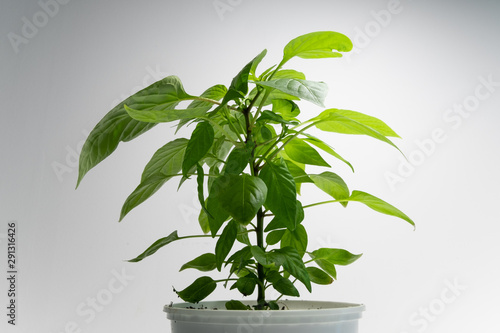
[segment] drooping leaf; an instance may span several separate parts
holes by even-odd
[[[280,124],[297,124],[297,122],[291,122],[286,120],[281,116],[278,114],[274,113],[274,112],[266,110],[262,112],[260,117],[258,118],[257,122],[261,122],[262,121]]]
[[[210,232],[210,227],[208,219],[208,216],[203,209],[199,211],[201,212],[200,213],[198,217],[198,221],[201,228],[204,234],[206,234]]]
[[[294,230],[296,226],[296,188],[294,180],[283,159],[279,159],[274,162],[268,161],[261,171],[259,176],[264,182],[267,187],[267,197],[264,205],[276,215],[282,218],[288,229]]]
[[[272,78],[275,79],[284,79],[282,78],[289,79],[298,79],[305,80],[306,78],[305,74],[292,69],[285,69],[277,71]]]
[[[288,169],[292,175],[296,184],[305,183],[313,183],[312,179],[310,179],[306,172],[296,164],[288,160],[285,160]]]
[[[299,297],[300,295],[298,291],[290,280],[282,276],[279,272],[275,271],[271,271],[267,274],[266,278],[273,286],[274,289],[280,293],[284,295],[290,296]]]
[[[319,106],[324,107],[324,101],[326,97],[328,89],[326,84],[323,82],[319,82],[297,79],[275,79],[277,80],[263,81],[256,82],[256,84],[264,87],[269,88],[276,89],[285,93],[311,102]]]
[[[124,203],[121,210],[120,217],[119,221],[122,221],[125,216],[134,208],[141,204],[159,190],[172,176],[167,176],[160,173],[150,176],[142,181],[127,198]]]
[[[327,285],[333,283],[333,281],[332,277],[319,268],[310,266],[306,268],[309,274],[312,283],[314,283],[322,285]]]
[[[198,199],[202,209],[207,215],[207,216],[211,216],[211,215],[206,208],[205,204],[204,191],[204,171],[202,166],[198,163],[196,164],[197,174],[197,187]]]
[[[238,228],[236,221],[230,221],[224,229],[222,233],[217,242],[215,250],[216,262],[218,271],[220,271],[223,263],[230,251],[233,246],[237,236]]]
[[[268,266],[274,264],[272,263],[276,263],[272,257],[271,253],[265,252],[261,247],[257,246],[252,246],[250,247],[252,256],[254,257],[257,262],[264,266]]]
[[[160,239],[155,242],[149,247],[141,254],[135,258],[127,261],[131,262],[136,262],[140,261],[156,252],[161,248],[179,239],[177,232],[178,231],[174,231],[168,236]]]
[[[312,165],[331,167],[321,156],[317,151],[301,139],[295,138],[288,142],[285,146],[284,150],[290,159],[297,162]]]
[[[293,39],[285,46],[283,58],[280,65],[282,65],[292,58],[296,56],[306,59],[337,57],[341,57],[340,52],[347,52],[352,49],[353,45],[349,38],[341,33],[329,31],[322,31],[318,32],[314,32],[303,35]]]
[[[180,172],[184,155],[188,142],[188,140],[184,138],[178,138],[166,144],[156,151],[144,169],[141,178],[142,181],[154,175],[162,174],[169,176],[174,175]]]
[[[207,153],[210,149],[214,141],[214,131],[212,125],[209,123],[204,121],[199,123],[198,123],[192,134],[185,151],[182,167],[182,173],[186,178],[191,168],[197,164]]]
[[[309,292],[311,292],[311,285],[309,275],[303,262],[300,255],[296,249],[292,247],[284,247],[284,248],[272,250],[270,253],[271,261],[283,266],[284,269],[293,276],[295,277],[305,285]]]
[[[186,263],[181,267],[180,271],[182,271],[186,269],[197,269],[197,270],[206,272],[207,271],[211,271],[215,269],[216,268],[216,264],[215,255],[212,253],[205,253],[194,259]]]
[[[312,179],[314,183],[317,187],[337,200],[341,200],[349,198],[350,193],[347,185],[341,177],[334,173],[327,171],[317,175],[309,175],[310,179]],[[341,202],[341,204],[345,207],[347,206],[347,201]]]
[[[334,149],[324,142],[307,134],[303,133],[309,137],[302,139],[305,141],[323,150],[324,151],[340,160],[349,166],[354,173],[354,169],[350,162],[346,160],[336,152],[335,151]]]
[[[124,101],[124,107],[129,116],[137,121],[153,123],[169,122],[181,119],[191,119],[205,114],[207,110],[205,106],[196,106],[185,109],[176,110],[175,107],[182,101],[193,100],[198,97],[186,93],[179,78],[175,76],[171,76],[159,81],[147,88],[146,92],[135,94],[131,98]]]
[[[247,245],[251,245],[251,243],[248,234],[248,232],[247,227],[241,224],[237,224],[238,226],[238,230],[237,241],[243,244]]]
[[[181,291],[177,291],[177,295],[186,302],[197,303],[204,299],[213,292],[216,288],[216,282],[212,278],[207,276],[204,276],[197,279],[189,286]]]
[[[287,222],[285,222],[283,217],[279,216],[275,216],[267,226],[266,226],[264,231],[267,232],[274,230],[287,228],[286,225]],[[304,210],[300,201],[298,200],[297,199],[296,206],[296,220],[295,225],[299,224],[303,221],[304,217]]]
[[[406,221],[415,227],[415,223],[405,214],[401,211],[395,207],[384,201],[372,195],[365,192],[354,190],[348,200],[351,201],[355,201],[360,202],[366,205],[377,212],[397,217],[402,219]]]
[[[227,310],[249,310],[248,306],[247,306],[240,301],[234,300],[232,300],[225,303],[225,306]]]

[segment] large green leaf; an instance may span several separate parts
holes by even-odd
[[[136,262],[140,261],[156,252],[161,248],[169,244],[174,241],[175,241],[181,238],[178,237],[177,231],[174,231],[168,236],[160,239],[155,242],[149,247],[141,254],[135,258],[127,261],[131,262]]]
[[[251,156],[252,150],[246,147],[241,148],[234,148],[228,156],[226,162],[225,169],[224,167],[224,172],[231,174],[239,174],[244,171],[248,164]]]
[[[295,138],[288,142],[287,142],[284,149],[289,158],[294,161],[301,163],[312,165],[331,167],[321,156],[317,151],[301,139]]]
[[[283,159],[279,159],[274,162],[267,162],[258,176],[263,180],[267,187],[267,198],[264,205],[273,212],[276,216],[280,216],[285,223],[287,228],[294,231],[296,224],[296,187],[293,176],[288,169]]]
[[[234,221],[230,221],[224,229],[222,233],[217,242],[215,250],[217,269],[220,271],[223,263],[230,251],[233,246],[236,239],[238,230],[238,224]]]
[[[179,297],[186,302],[194,303],[198,303],[212,293],[216,288],[216,282],[211,278],[207,276],[203,276],[194,281],[190,286],[181,291],[176,291]]]
[[[284,51],[283,59],[281,62],[281,66],[290,59],[296,56],[307,59],[337,57],[341,57],[341,54],[332,50],[335,50],[341,52],[347,52],[352,49],[353,45],[348,37],[340,33],[329,31],[321,31],[306,34],[298,37],[292,40],[285,46]]]
[[[231,289],[237,288],[240,293],[244,296],[248,296],[252,294],[253,293],[258,282],[258,279],[256,275],[252,273],[250,273],[240,278],[231,286],[230,290]]]
[[[300,114],[300,110],[295,102],[285,99],[274,99],[272,102],[272,112],[279,114],[286,120],[288,121],[293,120],[295,120],[298,115]]]
[[[221,207],[237,221],[244,224],[249,223],[255,216],[259,208],[263,206],[265,202],[268,190],[265,184],[260,178],[246,174],[240,175],[235,175],[227,174],[218,178],[224,177],[224,180],[218,183],[218,188],[210,190],[219,192],[217,196],[219,198]]]
[[[387,124],[378,118],[355,111],[340,109],[327,109],[320,114],[317,118],[322,119],[326,119],[330,117],[331,114],[343,116],[366,126],[385,136],[394,137],[399,137],[399,135],[392,130]],[[364,134],[342,122],[334,121],[321,123],[317,127],[327,131],[348,134]]]
[[[207,153],[210,149],[214,141],[214,131],[212,125],[205,121],[198,123],[192,134],[185,151],[182,167],[182,173],[186,178],[191,168],[197,164]]]
[[[365,192],[354,190],[348,200],[351,201],[355,201],[360,202],[366,205],[372,209],[378,212],[400,218],[408,222],[413,226],[415,226],[414,222],[405,214],[401,211],[395,207],[384,201],[372,195]]]
[[[338,200],[346,199],[349,197],[350,193],[347,185],[341,177],[334,173],[327,171],[317,175],[309,175],[310,179],[312,179],[315,185],[329,195]],[[344,207],[347,206],[347,202],[340,202]]]
[[[366,125],[339,113],[332,111],[333,112],[323,113],[315,119],[317,119],[315,126],[321,130],[331,132],[335,132],[353,134],[367,135],[374,138],[387,143],[399,150],[397,146],[385,136],[376,130]]]
[[[328,89],[326,84],[322,82],[309,81],[300,79],[288,79],[279,79],[267,81],[260,81],[255,83],[264,87],[276,89],[285,93],[311,102],[319,106],[324,107],[324,101],[326,97]]]
[[[200,271],[211,271],[215,269],[216,267],[216,262],[215,255],[212,253],[205,253],[194,259],[186,263],[181,267],[180,271],[182,271],[186,269],[196,269]]]
[[[129,116],[125,109],[125,105],[134,109],[139,109],[148,105],[156,105],[165,102],[166,104],[156,107],[168,109],[175,107],[180,100],[191,98],[183,89],[179,79],[174,76],[170,76],[156,82],[121,102],[105,115],[92,130],[82,148],[79,160],[79,174],[77,183],[77,187],[87,172],[98,164],[115,151],[119,143],[129,141],[144,133],[156,125],[155,123],[148,123],[136,120]]]

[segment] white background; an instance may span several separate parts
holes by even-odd
[[[499,51],[500,7],[498,1],[317,1],[212,0],[170,1],[39,1],[0,0],[0,95],[1,100],[0,141],[0,295],[2,332],[136,332],[170,332],[162,307],[177,299],[171,286],[182,289],[195,279],[197,271],[177,273],[181,264],[213,248],[212,240],[177,242],[138,264],[125,263],[156,240],[177,229],[182,236],[198,232],[194,184],[188,183],[177,192],[175,182],[166,184],[157,194],[117,223],[121,204],[138,183],[142,169],[156,149],[174,138],[170,125],[158,126],[132,143],[121,144],[114,154],[90,172],[76,191],[76,155],[89,131],[120,100],[166,75],[179,75],[189,94],[197,94],[217,83],[228,85],[235,74],[265,47],[269,51],[260,70],[280,61],[284,44],[296,36],[318,30],[340,31],[354,40],[355,50],[348,58],[320,60],[292,60],[288,65],[307,73],[308,79],[325,81],[331,89],[326,106],[361,111],[383,119],[404,138],[394,140],[409,159],[407,163],[395,149],[370,139],[329,134],[322,136],[356,167],[353,175],[345,165],[332,161],[335,171],[347,181],[351,189],[365,190],[390,202],[412,217],[418,226],[415,231],[403,221],[375,213],[361,205],[315,207],[308,209],[305,222],[311,250],[321,246],[340,247],[365,255],[354,265],[338,269],[339,280],[330,286],[315,286],[311,296],[301,289],[303,298],[366,303],[360,333],[466,332],[498,332],[499,269],[498,164],[500,85]],[[7,325],[6,230],[10,221],[16,221],[18,242],[17,326]],[[301,200],[306,204],[326,197],[306,186]],[[209,299],[239,298],[238,294],[219,288]],[[302,103],[303,117],[322,111],[311,104]]]

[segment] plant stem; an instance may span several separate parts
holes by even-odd
[[[258,284],[258,289],[257,308],[258,310],[262,309],[263,305],[265,302],[265,285],[264,287],[265,278],[264,267],[258,262],[257,267],[258,278],[261,283]],[[265,252],[264,241],[264,215],[261,207],[257,213],[257,227],[256,231],[257,237],[257,246],[261,247]]]

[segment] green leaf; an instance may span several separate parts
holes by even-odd
[[[210,227],[208,217],[204,210],[200,210],[200,213],[198,217],[198,221],[203,233],[206,234],[210,232]]]
[[[216,288],[216,282],[211,278],[207,276],[203,276],[194,281],[190,286],[181,291],[178,291],[177,294],[180,298],[186,302],[194,303],[198,303],[212,293]]]
[[[251,246],[251,253],[257,262],[264,266],[268,266],[273,264],[275,262],[271,254],[272,253],[265,252],[261,247],[257,246]]]
[[[160,173],[151,176],[142,181],[127,198],[124,203],[121,210],[119,222],[123,220],[123,219],[131,210],[139,205],[150,197],[160,189],[168,180],[172,178],[171,176],[167,176]]]
[[[189,119],[204,115],[207,111],[206,106],[200,106],[179,110],[174,109],[181,101],[192,100],[198,98],[186,93],[179,78],[175,76],[170,76],[155,83],[149,87],[147,91],[142,91],[132,96],[131,98],[124,101],[124,107],[129,116],[137,121],[155,123],[164,122],[168,122],[181,119]]]
[[[281,240],[281,248],[290,247],[295,248],[302,259],[306,251],[308,242],[308,237],[305,228],[302,224],[298,224],[296,229],[292,231],[287,229],[284,234]]]
[[[415,227],[415,223],[405,214],[401,211],[395,207],[384,201],[372,195],[365,192],[354,190],[348,200],[351,201],[355,201],[360,202],[366,205],[377,212],[397,217],[402,219],[406,221]]]
[[[200,95],[200,99],[195,99],[188,105],[187,109],[194,109],[205,108],[206,113],[214,106],[213,102],[206,101],[205,99],[210,99],[215,101],[219,101],[224,97],[227,92],[227,88],[223,85],[214,85],[208,89]],[[188,118],[184,118],[179,121],[176,130],[176,132],[185,125],[192,119]]]
[[[229,218],[229,214],[222,206],[221,189],[227,186],[228,179],[226,175],[216,177],[212,184],[212,185],[209,189],[209,193],[208,197],[206,201],[206,207],[209,212],[211,216],[208,217],[209,228],[214,238],[218,231],[225,221]]]
[[[127,261],[129,262],[136,262],[140,261],[156,252],[161,248],[179,239],[177,232],[178,231],[174,231],[168,236],[160,239],[155,242],[149,247],[141,254],[135,258],[130,260]]]
[[[237,241],[243,244],[250,245],[251,245],[251,243],[248,235],[248,231],[246,227],[241,224],[237,224],[238,226],[238,230]]]
[[[182,271],[186,269],[197,269],[197,270],[206,272],[207,271],[211,271],[215,269],[216,267],[216,262],[215,255],[211,253],[205,253],[194,259],[186,263],[181,267],[180,271]]]
[[[264,50],[244,67],[233,79],[229,88],[221,104],[217,109],[219,109],[230,101],[232,100],[236,101],[246,96],[248,92],[248,83],[249,75],[252,69],[255,70],[259,62],[260,62],[267,52],[267,50]]]
[[[224,229],[222,233],[217,242],[215,250],[216,262],[218,271],[221,271],[222,265],[234,244],[237,235],[238,229],[237,223],[234,221],[230,221]]]
[[[310,81],[298,79],[275,79],[277,80],[263,81],[256,82],[256,84],[264,87],[276,89],[287,94],[309,101],[319,106],[324,107],[324,100],[326,97],[328,88],[324,82],[320,82]]]
[[[321,156],[317,151],[301,139],[295,138],[288,142],[287,142],[284,149],[289,158],[297,162],[312,165],[331,167]]]
[[[323,113],[317,117],[318,121],[314,124],[317,128],[324,131],[341,133],[356,134],[366,135],[387,143],[399,150],[395,144],[380,133],[372,128],[365,125],[357,121],[345,116],[332,111],[328,113]]]
[[[225,173],[237,175],[244,171],[248,164],[251,156],[251,150],[246,147],[242,148],[234,148],[228,156],[226,161],[226,165],[224,169]]]
[[[232,262],[233,266],[231,270],[231,274],[235,272],[238,274],[241,270],[243,270],[252,257],[252,247],[250,246],[245,246],[245,247],[237,251],[227,259],[227,264]]]
[[[79,159],[79,174],[77,184],[77,188],[86,173],[114,152],[120,142],[125,142],[130,141],[154,127],[157,124],[140,122],[130,117],[125,110],[124,105],[136,105],[136,102],[155,94],[175,84],[179,79],[175,77],[168,77],[155,83],[140,91],[121,102],[105,115],[98,123],[91,132],[85,142],[82,148]]]
[[[278,114],[274,113],[275,112],[264,110],[261,114],[261,115],[257,120],[257,122],[263,122],[263,121],[275,123],[280,124],[298,124],[295,122],[291,122],[284,119],[283,118],[283,117]]]
[[[192,134],[190,139],[187,145],[182,166],[182,173],[186,178],[191,168],[197,164],[207,153],[210,149],[214,141],[214,131],[212,126],[207,122],[203,121],[203,122],[198,123]]]
[[[244,296],[248,296],[252,294],[253,294],[254,291],[258,281],[258,278],[252,273],[249,274],[239,278],[231,287],[231,291],[232,289],[237,288],[240,293]]]
[[[260,207],[262,207],[266,199],[268,189],[265,184],[260,178],[246,174],[240,175],[235,175],[227,174],[218,178],[222,180],[217,183],[218,187],[217,191],[219,192],[217,196],[219,198],[221,207],[228,213],[238,222],[245,224],[250,222],[255,216]]]
[[[281,241],[282,238],[287,229],[281,229],[277,230],[274,230],[268,233],[268,234],[266,237],[266,242],[268,245],[272,245],[276,244]]]
[[[202,166],[198,163],[196,164],[197,174],[197,187],[198,199],[200,203],[202,210],[209,216],[211,216],[205,206],[204,189],[204,171]]]
[[[256,70],[258,66],[263,59],[267,53],[267,51],[265,48],[259,55],[253,59],[251,67],[249,73],[251,76],[255,78],[256,76]]]
[[[317,262],[320,260],[325,260],[332,264],[337,265],[347,265],[351,264],[360,258],[363,254],[355,255],[346,250],[342,249],[328,248],[321,248],[312,252],[311,257]]]
[[[318,268],[314,267],[306,267],[307,270],[312,283],[314,283],[322,285],[327,285],[333,283],[333,279],[326,273],[322,270]]]
[[[337,57],[341,57],[341,54],[332,50],[335,50],[341,52],[347,52],[352,49],[353,45],[348,37],[340,33],[329,31],[323,31],[319,32],[315,32],[306,34],[298,37],[292,40],[284,47],[283,58],[280,65],[282,65],[295,56],[306,59]]]
[[[326,171],[318,175],[309,175],[310,179],[312,179],[314,183],[317,187],[337,200],[341,200],[349,198],[350,193],[346,183],[345,183],[341,177],[334,173]],[[339,202],[345,207],[347,206],[347,202]]]
[[[283,69],[285,70],[280,70],[275,73],[272,78],[275,79],[281,79],[285,78],[290,79],[298,79],[305,80],[306,78],[305,74],[292,69]]]
[[[345,117],[364,125],[376,131],[384,136],[395,137],[399,137],[399,135],[392,130],[386,123],[379,119],[375,117],[371,116],[358,112],[349,110],[337,109],[327,109],[320,114],[317,118],[324,119],[329,118],[331,114],[338,115]],[[358,131],[347,126],[340,122],[327,122],[320,125],[321,126],[328,128],[328,131],[346,134],[360,134]]]
[[[271,256],[271,260],[276,263],[283,266],[285,270],[295,277],[305,285],[309,292],[311,292],[311,286],[310,282],[309,275],[303,262],[300,255],[296,249],[292,247],[285,247],[283,248],[274,250],[269,253]]]
[[[144,169],[140,180],[143,181],[151,176],[161,174],[171,176],[180,172],[185,151],[189,140],[182,138],[178,138],[166,144],[156,151]]]
[[[294,180],[296,184],[305,183],[313,183],[312,179],[310,179],[306,172],[299,166],[291,161],[287,160],[285,160],[288,169],[294,178]]]
[[[274,289],[280,293],[284,295],[299,297],[300,295],[298,291],[290,280],[282,276],[276,271],[271,271],[267,274],[266,278],[273,286]]]
[[[289,230],[294,230],[296,226],[296,188],[294,180],[283,159],[279,159],[274,162],[267,162],[260,172],[259,176],[264,182],[267,187],[267,198],[264,205],[273,212],[276,216],[280,216]]]
[[[240,301],[232,300],[225,303],[225,306],[227,310],[249,310],[248,306],[247,306]]]
[[[278,229],[286,228],[286,223],[288,222],[285,222],[283,217],[279,216],[275,216],[271,221],[265,228],[265,232],[267,232]],[[301,223],[303,221],[304,217],[304,210],[300,201],[298,200],[297,199],[296,208],[296,220],[295,224],[297,225]]]
[[[298,115],[300,114],[300,110],[297,105],[297,104],[290,100],[284,99],[274,99],[272,102],[272,112],[279,114],[286,120],[288,121],[293,120],[295,120]]]
[[[307,134],[303,133],[303,134],[308,136],[308,138],[302,139],[305,141],[312,144],[326,152],[340,160],[348,165],[354,173],[354,169],[350,162],[349,162],[337,153],[336,153],[334,149],[324,142]]]

